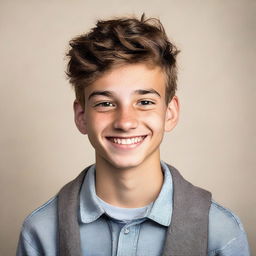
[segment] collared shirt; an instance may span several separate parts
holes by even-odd
[[[92,166],[88,171],[80,192],[79,222],[81,239],[82,255],[91,256],[160,256],[162,252],[165,240],[166,231],[171,222],[172,212],[172,202],[171,200],[173,191],[172,178],[167,166],[164,162],[161,162],[164,175],[164,181],[160,192],[156,200],[144,208],[144,214],[132,220],[114,218],[111,213],[105,210],[104,206],[97,196],[95,190],[95,166]],[[23,225],[17,250],[17,256],[36,256],[41,255],[50,256],[54,256],[58,255],[57,248],[58,241],[57,234],[57,198],[54,197],[27,217]],[[209,227],[208,256],[220,255],[225,256],[250,256],[246,234],[238,217],[229,210],[212,201],[209,214]],[[123,213],[127,216],[127,209],[121,209]]]

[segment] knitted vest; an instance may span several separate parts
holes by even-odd
[[[171,222],[167,230],[166,239],[162,255],[165,256],[207,256],[208,242],[208,222],[209,210],[211,203],[211,193],[193,185],[184,179],[174,167],[168,166],[172,176],[173,182],[173,210]],[[78,177],[64,186],[60,191],[58,195],[58,219],[59,241],[59,256],[86,256],[81,254],[80,233],[78,220],[79,198],[79,194],[84,178],[89,167],[87,167]]]

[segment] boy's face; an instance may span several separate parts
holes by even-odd
[[[84,109],[76,100],[74,104],[75,120],[78,129],[84,134],[88,134],[89,139],[96,152],[96,160],[114,167],[123,169],[137,167],[149,159],[159,161],[159,147],[165,131],[171,131],[175,126],[178,119],[179,104],[176,95],[168,105],[165,103],[165,91],[166,83],[165,76],[161,69],[157,67],[150,69],[144,64],[132,64],[116,68],[104,75],[89,86],[85,88],[85,105]]]

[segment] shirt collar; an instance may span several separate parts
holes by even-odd
[[[161,162],[162,170],[164,174],[164,181],[160,192],[158,196],[154,202],[151,209],[148,211],[148,215],[146,217],[160,224],[165,226],[169,226],[171,222],[172,211],[173,209],[172,205],[173,191],[173,186],[171,173],[166,163],[162,161]]]
[[[169,226],[171,221],[172,211],[172,205],[173,187],[171,174],[167,165],[162,160],[161,162],[162,170],[164,174],[164,181],[160,192],[158,196],[155,201],[151,205],[146,213],[145,217],[146,217],[160,224],[165,226]],[[95,165],[92,165],[87,172],[80,192],[80,218],[83,223],[89,223],[94,221],[100,217],[105,211],[100,205],[99,201],[96,194],[95,187]]]
[[[92,165],[88,170],[85,177],[80,193],[80,217],[82,222],[85,223],[89,223],[94,221],[100,217],[105,211],[104,210],[100,205],[97,198],[95,188],[95,165]]]

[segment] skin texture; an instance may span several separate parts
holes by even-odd
[[[163,176],[160,163],[160,151],[159,147],[163,138],[164,132],[169,132],[175,127],[178,121],[179,111],[179,102],[176,95],[167,105],[165,101],[165,75],[159,67],[150,67],[145,64],[132,64],[119,67],[112,70],[105,74],[89,86],[85,88],[85,107],[81,106],[77,100],[74,103],[75,122],[79,130],[83,134],[87,134],[90,141],[95,150],[96,156],[96,194],[105,201],[113,205],[126,208],[142,207],[154,201],[160,192],[163,181]]]

